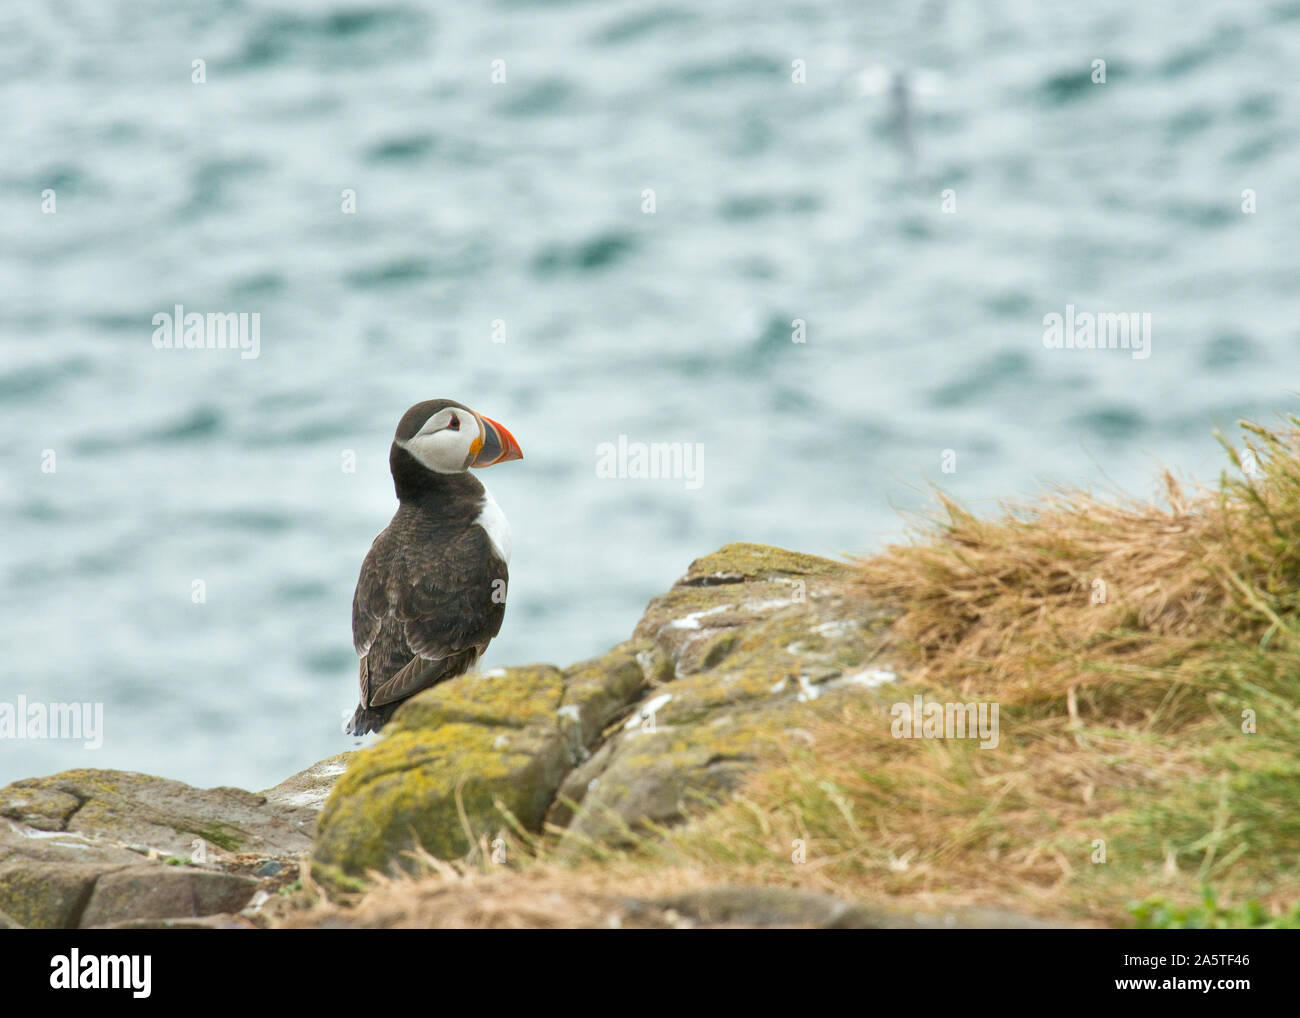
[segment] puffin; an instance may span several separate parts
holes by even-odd
[[[418,692],[471,670],[503,623],[511,534],[505,516],[483,484],[468,471],[523,458],[518,442],[503,425],[449,398],[416,403],[401,416],[390,449],[389,462],[399,506],[390,523],[375,539],[362,565],[353,600],[352,623],[354,646],[359,659],[360,701],[345,730],[357,737],[380,730],[402,703]]]

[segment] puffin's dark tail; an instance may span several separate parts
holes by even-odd
[[[359,704],[346,728],[347,734],[355,736],[362,736],[368,733],[377,731],[390,719],[398,703],[374,708],[366,708]]]

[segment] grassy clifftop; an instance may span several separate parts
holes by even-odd
[[[1169,476],[1161,505],[1061,491],[984,520],[946,499],[910,540],[836,574],[813,614],[800,624],[798,606],[781,609],[761,686],[776,695],[788,680],[809,691],[806,707],[764,751],[764,761],[718,805],[682,801],[683,823],[624,825],[617,840],[576,843],[558,828],[512,838],[507,865],[492,865],[486,848],[418,878],[420,888],[380,886],[351,915],[386,925],[439,921],[421,903],[467,923],[541,925],[600,921],[602,902],[636,889],[649,896],[734,884],[832,893],[842,899],[933,912],[962,907],[1003,909],[1057,923],[1109,925],[1296,925],[1300,886],[1300,520],[1300,421],[1281,432],[1246,425],[1245,444],[1213,490],[1188,493]],[[843,662],[846,670],[887,663],[894,681],[862,683],[858,694],[816,698],[807,634],[829,634],[880,617],[882,605],[891,623],[863,659]],[[962,738],[897,738],[894,703],[996,703],[1000,732],[995,748]],[[692,633],[673,676],[651,692],[675,689],[693,652],[729,684],[729,647],[744,645],[754,627],[696,635],[692,629],[727,613],[692,604],[694,612],[663,630]],[[713,582],[702,572],[681,596],[703,597]]]
[[[909,681],[937,701],[992,701],[1000,704],[1001,746],[988,752],[970,741],[894,740],[873,704],[857,703],[818,730],[815,748],[791,754],[790,766],[759,775],[744,805],[731,805],[673,841],[701,865],[713,857],[770,873],[763,846],[804,836],[825,861],[814,883],[859,893],[913,896],[920,902],[1013,902],[1034,912],[1106,923],[1297,922],[1292,907],[1300,896],[1300,609],[1300,427],[1280,433],[1249,425],[1241,453],[1225,443],[1232,465],[1214,490],[1188,494],[1167,475],[1165,505],[1105,501],[1066,491],[984,521],[945,498],[940,518],[922,524],[915,541],[859,563],[859,590],[901,610],[890,639]]]

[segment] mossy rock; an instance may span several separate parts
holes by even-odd
[[[708,585],[758,580],[770,580],[777,577],[811,577],[830,578],[846,576],[850,567],[846,564],[816,556],[761,544],[740,542],[726,545],[715,552],[692,561],[686,574],[676,585]]]
[[[716,667],[733,652],[735,631],[746,631],[777,613],[793,613],[813,617],[820,603],[835,597],[849,573],[848,565],[817,557],[756,544],[732,544],[693,562],[687,573],[667,592],[651,601],[636,628],[634,638],[653,641],[673,662],[676,677]]]
[[[77,796],[40,783],[40,779],[31,779],[11,785],[0,791],[0,816],[42,831],[62,831],[67,821],[77,810],[82,802]]]
[[[198,789],[176,781],[125,771],[79,769],[41,778],[22,780],[0,790],[0,910],[13,922],[31,928],[66,928],[169,917],[190,917],[242,909],[259,887],[258,881],[238,872],[242,864],[241,851],[290,861],[309,850],[315,812],[234,788]],[[186,860],[187,866],[166,866],[168,858]],[[193,851],[201,838],[203,854]]]
[[[527,828],[537,829],[569,762],[565,742],[555,725],[519,729],[454,722],[429,728],[394,732],[362,752],[336,785],[320,817],[312,865],[357,877],[370,870],[387,871],[417,845],[437,857],[463,857],[480,835],[492,836],[509,823],[502,808]]]
[[[81,926],[90,927],[143,919],[191,918],[221,913],[237,912],[246,905],[258,888],[258,880],[240,875],[186,867],[164,867],[144,863],[99,876],[81,919]]]
[[[235,788],[198,789],[176,781],[128,771],[77,769],[42,778],[26,779],[0,789],[0,815],[40,830],[64,832],[114,844],[154,850],[164,854],[189,854],[197,837],[222,851],[270,854],[294,854],[304,852],[310,844],[311,814],[288,806],[269,803],[265,796]]]
[[[642,640],[625,642],[601,657],[572,666],[563,672],[564,693],[558,713],[562,722],[570,722],[577,727],[576,741],[585,750],[594,744],[608,724],[626,711],[648,686],[647,671],[654,675],[666,662],[651,642]]]
[[[23,927],[31,929],[52,929],[75,928],[88,900],[95,881],[104,869],[96,865],[37,861],[21,859],[7,861],[0,865],[0,908],[14,921]]]
[[[390,869],[417,846],[439,857],[452,858],[465,854],[478,835],[494,833],[508,822],[496,802],[525,824],[537,824],[563,769],[565,752],[555,719],[564,688],[560,671],[551,666],[532,666],[463,676],[419,693],[400,707],[378,742],[356,753],[345,773],[337,780],[323,808],[313,849],[313,871],[337,889],[346,889],[346,878]]]
[[[721,799],[740,785],[749,771],[763,758],[773,756],[788,739],[791,715],[774,709],[717,715],[704,724],[684,726],[665,725],[646,732],[636,726],[615,736],[603,749],[599,764],[579,779],[585,786],[565,785],[565,794],[580,806],[572,819],[566,818],[569,835],[582,841],[622,844],[652,826],[676,823],[691,812]]]
[[[573,843],[628,840],[632,833],[681,820],[696,806],[723,798],[816,714],[848,699],[879,695],[870,690],[894,677],[881,655],[894,615],[845,590],[846,565],[759,545],[729,545],[693,563],[686,576],[666,594],[652,600],[635,633],[658,648],[673,665],[673,678],[648,689],[635,714],[621,729],[609,733],[593,755],[568,774],[548,818],[553,825],[567,828]]]
[[[355,752],[349,751],[320,761],[261,793],[270,803],[319,812],[336,781],[345,771]]]
[[[532,665],[464,675],[424,691],[403,704],[385,729],[386,733],[423,730],[454,723],[512,728],[522,728],[532,724],[553,724],[564,687],[561,672],[551,665]]]

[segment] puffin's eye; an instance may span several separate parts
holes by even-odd
[[[458,431],[460,426],[459,418],[453,414],[447,426],[449,430]]]

